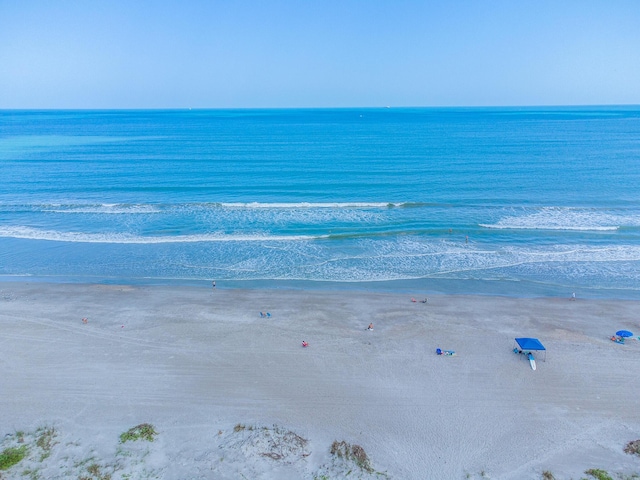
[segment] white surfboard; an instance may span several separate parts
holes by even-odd
[[[534,357],[532,353],[530,353],[529,352],[528,357],[532,370],[536,371],[536,365]]]

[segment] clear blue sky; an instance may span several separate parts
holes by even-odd
[[[640,0],[454,0],[431,1],[393,0],[225,0],[163,1],[131,0],[77,1],[0,0],[0,108],[164,108],[425,106],[640,104]]]

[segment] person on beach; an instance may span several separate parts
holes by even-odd
[[[303,340],[302,342],[302,346],[305,347],[309,346],[308,345],[308,344],[307,342]]]
[[[373,325],[374,324],[370,323],[367,329],[368,330],[373,330]]]
[[[571,300],[574,301],[576,300],[576,295],[574,291],[572,294]]]
[[[212,281],[212,289],[214,289],[215,291],[216,286],[216,282],[214,281]]]
[[[87,324],[88,323],[88,319],[86,318],[82,318],[82,322],[83,324]]]
[[[424,300],[421,300],[421,303],[427,304],[428,303],[428,299],[426,296]]]

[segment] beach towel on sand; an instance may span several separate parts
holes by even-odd
[[[455,351],[451,350],[443,350],[437,347],[436,352],[439,355],[451,356],[455,355]]]

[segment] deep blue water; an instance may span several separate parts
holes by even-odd
[[[55,281],[207,284],[214,278],[220,286],[344,287],[434,293],[491,293],[509,295],[571,295],[640,298],[640,107],[548,108],[233,110],[155,111],[0,111],[0,278]]]

